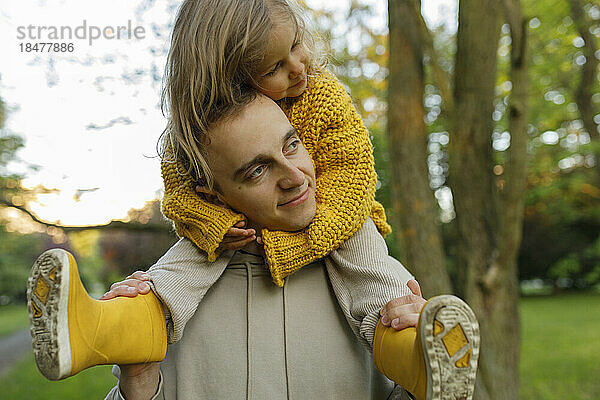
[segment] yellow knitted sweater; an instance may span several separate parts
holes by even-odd
[[[310,77],[307,90],[298,98],[282,102],[281,107],[293,126],[298,130],[301,139],[314,163],[316,175],[316,193],[317,213],[310,225],[302,231],[292,232],[261,230],[268,265],[275,285],[283,286],[285,277],[295,272],[301,267],[327,255],[355,233],[370,215],[382,235],[392,232],[387,222],[383,206],[374,199],[377,176],[374,167],[373,151],[368,132],[341,83],[330,72],[322,71]],[[218,247],[229,228],[246,217],[227,208],[207,202],[194,191],[195,184],[189,175],[181,175],[178,171],[185,170],[176,163],[163,162],[161,166],[165,188],[162,209],[165,216],[173,221],[178,235],[189,238],[201,249],[207,252],[209,261],[214,261],[217,256]]]

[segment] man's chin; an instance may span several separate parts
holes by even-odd
[[[276,230],[292,232],[300,231],[309,226],[316,214],[311,212],[310,214],[301,216],[297,216],[294,218],[287,218],[279,223],[276,228],[270,230]]]

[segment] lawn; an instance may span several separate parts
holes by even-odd
[[[600,329],[600,294],[570,294],[551,297],[525,298],[521,300],[520,307],[522,325],[521,331],[520,400],[544,399],[595,400],[600,399],[600,341],[597,333]]]
[[[2,399],[7,400],[40,399],[59,399],[63,400],[90,399],[103,399],[109,391],[116,383],[116,378],[112,375],[110,366],[101,366],[88,369],[77,375],[58,382],[52,382],[45,379],[37,369],[31,353],[0,379],[0,388],[2,388]]]
[[[32,355],[30,352],[25,358],[16,364],[13,368],[0,378],[1,397],[3,400],[42,399],[102,399],[116,383],[116,379],[112,375],[110,366],[96,367],[63,381],[57,382],[51,382],[45,379],[37,369]],[[26,305],[0,306],[0,338],[5,337],[16,331],[28,328],[28,317]]]
[[[525,298],[520,301],[522,345],[520,373],[520,400],[563,400],[600,400],[600,342],[596,333],[600,328],[600,294],[570,294],[551,297],[535,297]],[[31,354],[0,379],[2,398],[8,400],[15,399],[37,398],[62,399],[103,398],[116,381],[110,372],[110,366],[95,367],[67,380],[58,382],[50,382],[44,379],[38,371]],[[7,313],[0,314],[0,328],[5,328],[4,319],[22,321],[12,325],[22,327],[23,313],[16,309],[3,309]]]
[[[0,307],[0,337],[2,337],[19,330],[28,328],[28,322],[27,305],[4,305]]]

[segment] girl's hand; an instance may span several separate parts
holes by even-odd
[[[141,271],[137,271],[127,277],[124,281],[118,282],[112,284],[109,291],[104,294],[99,300],[108,300],[117,297],[135,297],[139,294],[147,294],[150,290],[150,285],[145,281],[150,281],[150,276],[145,272]]]
[[[420,313],[426,301],[421,295],[420,286],[416,280],[411,280],[406,283],[413,294],[404,296],[391,300],[380,310],[381,320],[382,324],[387,327],[391,326],[398,331],[412,326],[416,327],[418,323]]]
[[[238,250],[244,247],[251,242],[256,239],[256,233],[255,229],[242,229],[245,225],[245,221],[240,221],[229,229],[219,247],[222,250]]]

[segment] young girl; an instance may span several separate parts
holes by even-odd
[[[358,340],[374,352],[376,366],[420,399],[449,398],[455,394],[471,398],[478,354],[478,333],[475,319],[466,305],[449,297],[427,304],[418,334],[414,328],[402,329],[403,304],[389,300],[406,297],[410,292],[405,284],[410,276],[397,261],[390,258],[379,236],[378,254],[361,254],[359,246],[348,246],[348,240],[373,236],[359,234],[367,225],[376,227],[382,235],[390,232],[382,206],[374,200],[376,178],[369,135],[342,85],[332,75],[316,63],[310,38],[298,13],[284,0],[184,0],[174,25],[163,104],[170,110],[169,123],[163,139],[164,214],[173,221],[178,235],[195,244],[207,257],[190,260],[175,247],[148,271],[160,303],[152,293],[131,299],[121,298],[103,302],[90,301],[78,280],[75,261],[70,255],[55,251],[41,256],[31,272],[28,294],[36,360],[41,371],[50,379],[61,379],[93,365],[115,363],[122,364],[159,361],[164,357],[166,338],[161,302],[168,317],[169,342],[178,342],[201,300],[223,273],[223,267],[238,250],[259,238],[254,229],[243,229],[244,216],[207,198],[214,193],[211,173],[201,143],[212,125],[244,104],[257,91],[276,100],[299,134],[315,165],[317,214],[309,226],[296,232],[262,229],[260,236],[271,278],[276,285],[283,286],[286,278],[317,260],[327,258],[327,272],[342,311]],[[110,337],[98,347],[88,339],[103,332],[102,323],[121,333],[116,344]],[[449,320],[436,315],[440,307],[457,310]],[[265,172],[267,164],[253,171],[258,178]],[[451,379],[453,386],[444,388],[439,379]],[[448,357],[442,360],[439,350],[443,344]],[[136,326],[134,330],[119,327]]]

